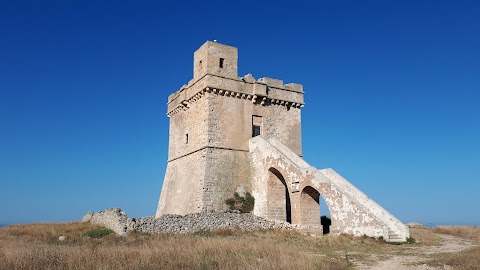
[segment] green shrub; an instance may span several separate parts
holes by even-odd
[[[416,241],[413,237],[409,237],[406,239],[408,244],[412,244],[416,243]]]
[[[83,234],[83,236],[93,238],[98,238],[106,236],[111,234],[115,232],[109,229],[103,228],[97,228],[99,229],[94,229],[86,232],[86,233]]]
[[[238,210],[242,213],[248,213],[252,211],[254,207],[255,198],[248,192],[244,196],[240,196],[236,191],[233,198],[229,198],[224,202],[229,206],[230,210]]]

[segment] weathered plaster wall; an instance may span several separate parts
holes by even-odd
[[[312,188],[320,193],[324,198],[329,208],[332,220],[331,232],[336,234],[345,233],[359,236],[364,235],[375,237],[382,237],[388,241],[392,235],[398,235],[404,242],[409,235],[408,228],[401,222],[332,170],[328,169],[320,171],[309,165],[301,158],[275,139],[267,141],[259,136],[250,140],[250,152],[253,180],[253,194],[256,199],[254,214],[267,218],[278,218],[269,212],[269,205],[274,201],[285,201],[285,196],[272,196],[268,192],[271,178],[268,172],[272,168],[278,171],[285,178],[290,199],[292,223],[296,224],[313,225],[310,215],[315,211],[312,202],[302,191]]]

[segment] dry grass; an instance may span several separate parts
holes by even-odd
[[[433,232],[443,234],[447,234],[457,236],[465,239],[477,241],[480,241],[480,227],[474,226],[439,226],[434,228],[433,227]]]
[[[429,263],[430,265],[439,266],[448,265],[453,267],[453,269],[464,270],[476,270],[480,269],[480,248],[478,246],[461,252],[455,253],[445,254]]]
[[[429,246],[436,245],[440,245],[441,243],[441,238],[430,229],[426,228],[410,228],[410,232],[411,236],[415,239],[417,244]]]
[[[447,265],[451,266],[455,269],[464,270],[476,270],[480,269],[480,247],[476,246],[467,250],[455,253],[443,254],[435,259],[428,264],[432,265],[439,266]],[[475,226],[440,226],[432,229],[432,231],[436,233],[447,234],[457,236],[469,240],[471,240],[480,244],[480,228]]]
[[[352,269],[355,260],[368,264],[374,264],[376,259],[393,254],[402,255],[412,247],[438,245],[442,242],[436,232],[447,233],[471,239],[480,239],[480,229],[471,227],[444,227],[432,229],[411,229],[411,236],[417,240],[417,244],[402,246],[390,245],[370,237],[332,236],[314,237],[294,232],[272,231],[243,232],[233,229],[225,229],[212,232],[203,232],[187,235],[152,235],[140,233],[133,233],[125,237],[111,235],[96,239],[82,236],[88,231],[102,227],[85,223],[68,223],[64,224],[43,224],[17,225],[0,229],[0,269],[119,269],[276,269]],[[458,269],[478,269],[473,267],[480,259],[480,248],[443,256],[431,262],[432,265],[451,265]],[[60,235],[68,236],[65,241],[58,241]]]
[[[154,269],[333,269],[351,269],[351,254],[366,253],[392,247],[372,238],[355,238],[346,236],[316,238],[293,232],[270,231],[246,233],[234,230],[223,230],[215,232],[204,232],[191,235],[153,235],[134,233],[126,237],[120,237],[112,235],[97,239],[93,239],[82,236],[85,232],[100,227],[82,223],[71,223],[67,224],[51,224],[17,225],[0,229],[0,269]],[[60,235],[68,236],[65,241],[57,241]]]
[[[86,232],[90,230],[98,228],[102,228],[101,226],[85,223],[50,223],[48,224],[33,224],[15,225],[11,225],[7,227],[0,230],[0,241],[15,239],[20,239],[24,241],[45,241],[58,240],[59,235],[68,235],[74,237],[78,237],[82,235]]]

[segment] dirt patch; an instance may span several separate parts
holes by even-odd
[[[393,270],[422,270],[453,269],[452,267],[447,265],[439,266],[430,266],[425,263],[440,254],[449,253],[460,252],[477,245],[474,241],[466,240],[452,235],[436,234],[441,240],[441,244],[436,246],[421,246],[401,245],[394,249],[388,250],[384,253],[376,254],[372,254],[368,260],[358,260],[353,262],[357,269],[382,270],[390,269]],[[376,262],[372,265],[365,262]]]

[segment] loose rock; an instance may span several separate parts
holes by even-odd
[[[286,222],[266,220],[250,213],[241,213],[238,211],[219,211],[207,213],[196,213],[183,216],[179,215],[165,215],[156,219],[152,216],[137,218],[130,218],[118,208],[111,208],[95,213],[89,212],[81,221],[102,225],[114,231],[120,235],[124,235],[130,231],[135,231],[149,233],[173,233],[177,234],[188,233],[192,233],[202,231],[212,231],[220,229],[238,229],[246,231],[277,229],[292,229],[296,227]]]

